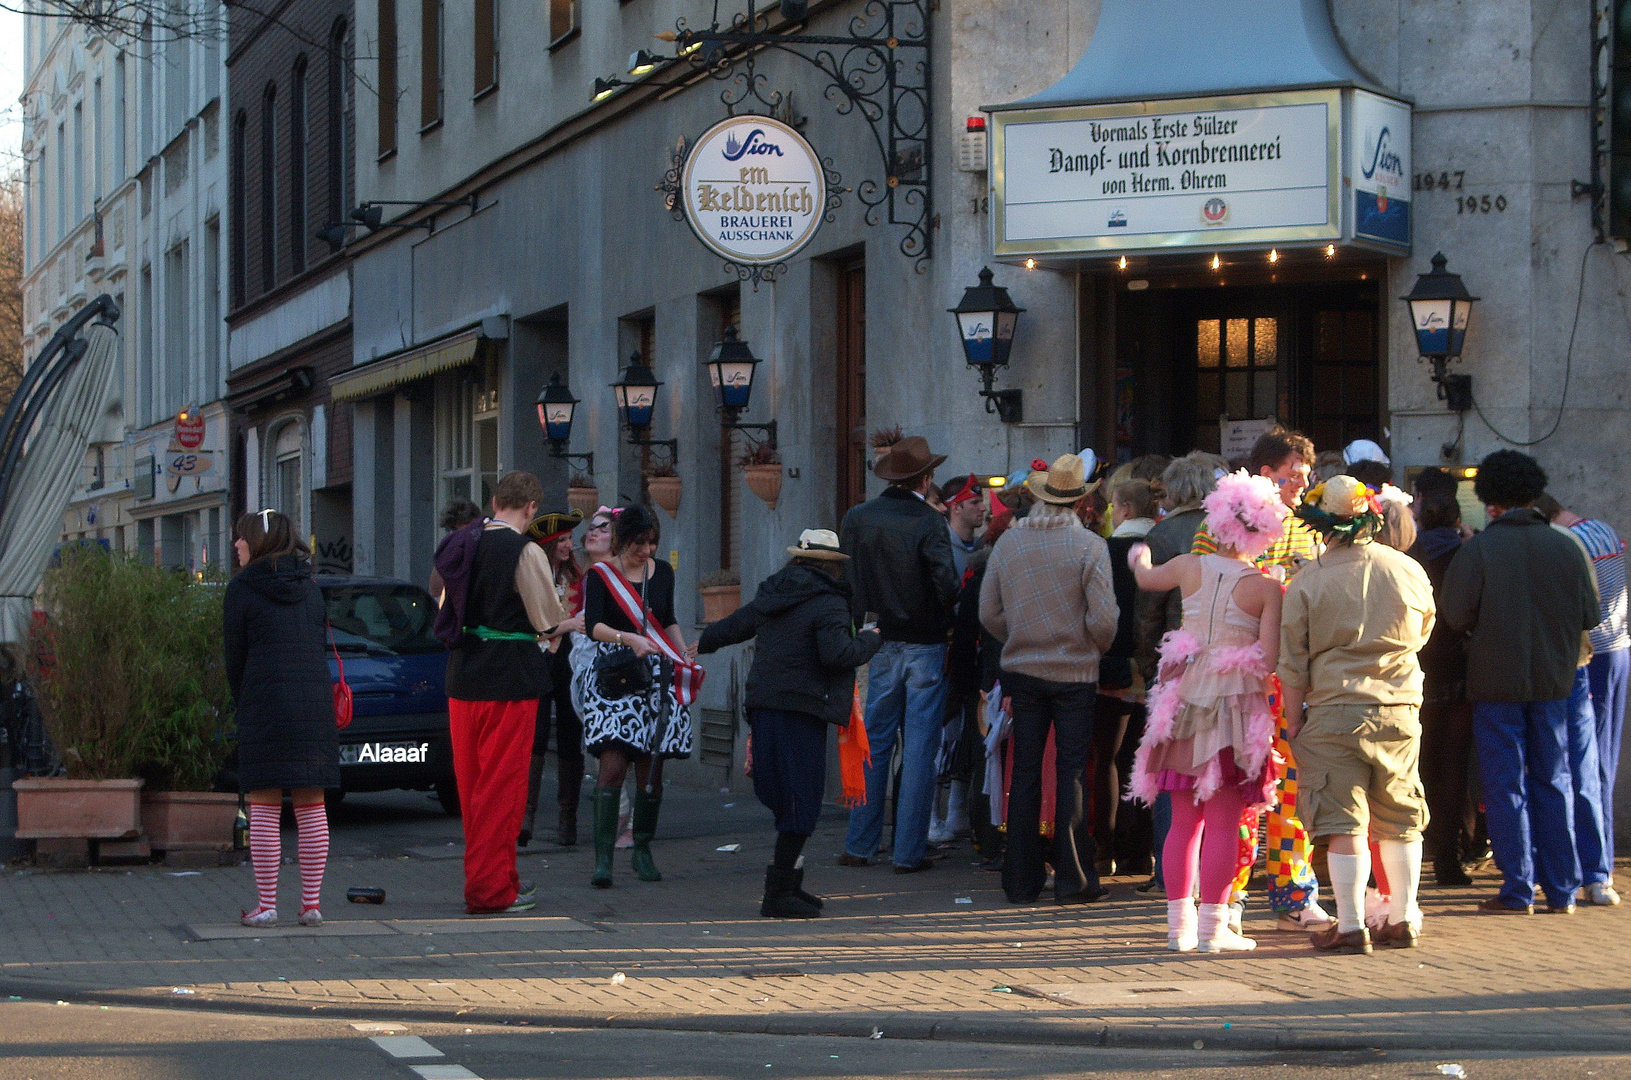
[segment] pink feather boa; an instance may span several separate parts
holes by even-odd
[[[1252,558],[1260,556],[1283,536],[1290,511],[1281,500],[1277,485],[1267,477],[1250,475],[1243,469],[1218,480],[1215,490],[1204,499],[1207,529],[1218,542]]]

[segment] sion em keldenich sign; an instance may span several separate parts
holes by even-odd
[[[995,111],[992,130],[993,223],[995,252],[998,256],[1326,242],[1339,239],[1409,250],[1408,184],[1409,106],[1359,90],[1328,89],[1189,99]]]
[[[774,119],[756,115],[741,115],[725,119],[704,132],[687,158],[682,176],[685,217],[700,240],[714,252],[736,263],[767,265],[783,261],[802,249],[816,234],[826,205],[825,174],[815,150],[796,130]]]

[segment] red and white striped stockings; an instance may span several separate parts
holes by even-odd
[[[280,825],[281,805],[252,803],[248,807],[250,849],[258,893],[258,908],[246,917],[251,918],[276,909],[278,881],[282,850]],[[301,879],[301,914],[319,908],[321,887],[329,848],[329,830],[324,803],[295,806]]]

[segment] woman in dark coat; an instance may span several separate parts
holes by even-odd
[[[240,571],[227,586],[224,601],[224,656],[235,705],[240,790],[248,794],[251,853],[259,896],[258,907],[242,916],[243,925],[261,927],[277,924],[276,896],[281,850],[280,818],[284,791],[291,791],[297,823],[302,892],[301,925],[320,926],[319,898],[329,841],[323,789],[340,785],[338,743],[330,674],[326,657],[326,606],[313,577],[306,548],[299,541],[289,517],[272,510],[245,514],[236,524],[234,546]]]
[[[705,630],[696,650],[704,654],[757,636],[754,661],[747,680],[745,702],[753,737],[753,778],[756,797],[775,815],[777,832],[774,861],[767,869],[761,916],[804,919],[820,915],[822,900],[802,890],[801,851],[817,823],[825,785],[827,725],[847,726],[850,721],[856,667],[868,662],[881,645],[881,635],[871,626],[855,633],[850,610],[851,589],[840,577],[847,557],[839,551],[837,535],[827,530],[806,530],[790,551],[792,562],[762,583],[753,601]]]

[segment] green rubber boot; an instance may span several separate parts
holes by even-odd
[[[662,876],[652,858],[649,845],[654,836],[662,798],[660,792],[653,793],[637,787],[634,799],[631,817],[631,828],[633,843],[631,858],[633,869],[640,880],[650,882],[662,881]]]
[[[613,864],[618,827],[618,813],[620,794],[619,788],[596,786],[592,798],[594,839],[596,863],[590,884],[598,888],[610,888],[613,882]]]

